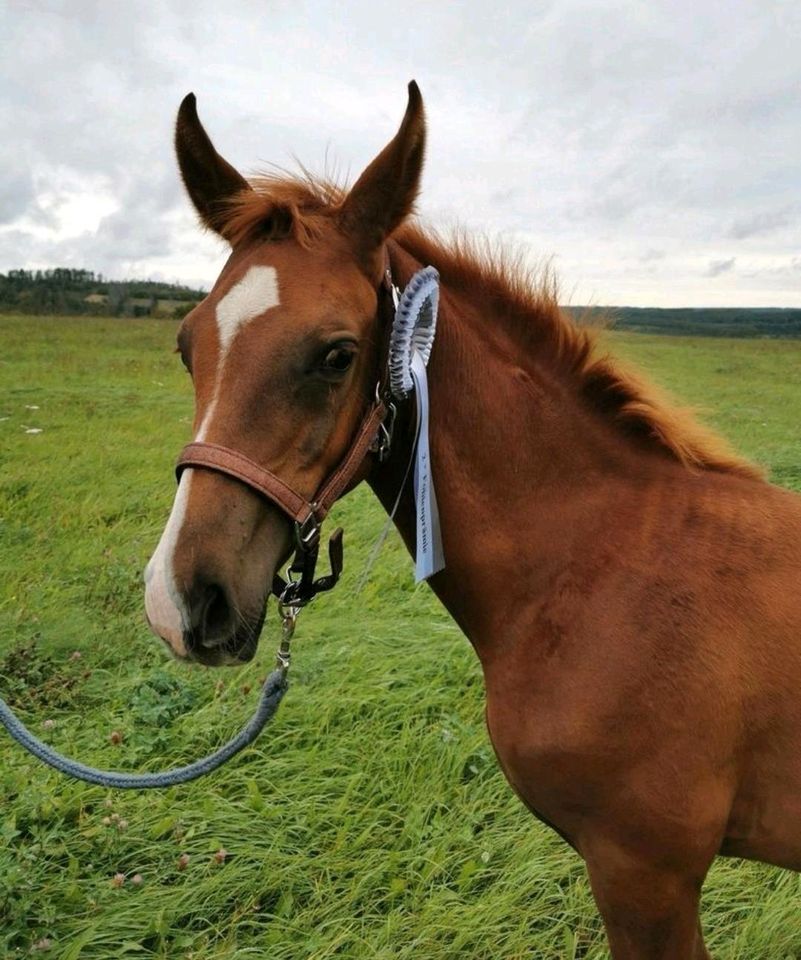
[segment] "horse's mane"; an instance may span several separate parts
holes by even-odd
[[[419,262],[436,266],[443,283],[468,292],[473,303],[486,304],[488,314],[498,316],[521,346],[520,356],[546,357],[557,369],[572,378],[585,402],[612,422],[627,435],[658,449],[691,469],[725,472],[753,478],[763,478],[763,470],[734,453],[727,441],[699,423],[691,410],[675,407],[665,395],[598,349],[598,328],[576,324],[558,304],[556,285],[549,270],[532,271],[522,257],[488,243],[469,239],[461,233],[447,239],[415,222],[407,222],[396,231],[392,238]],[[275,238],[290,235],[307,247],[319,237],[344,198],[344,188],[309,175],[295,176],[283,173],[251,179],[253,190],[239,194],[230,205],[225,234],[233,244],[250,237]]]

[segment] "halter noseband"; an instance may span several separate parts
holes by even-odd
[[[321,485],[311,501],[296,491],[271,471],[237,451],[219,444],[199,441],[188,443],[180,453],[176,466],[177,480],[186,468],[208,469],[233,477],[273,503],[294,522],[295,554],[285,579],[276,573],[271,591],[284,607],[301,608],[319,593],[332,589],[339,580],[343,565],[342,529],[338,528],[331,536],[328,546],[331,574],[315,579],[315,569],[318,556],[322,523],[333,505],[354,480],[368,453],[374,453],[380,463],[389,455],[396,410],[383,375],[376,386],[375,398],[355,434],[347,453],[338,466]],[[379,291],[378,322],[391,329],[395,295],[388,252],[385,252],[385,271]]]

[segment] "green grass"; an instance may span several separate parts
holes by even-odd
[[[0,955],[95,960],[125,956],[217,960],[325,958],[546,958],[605,958],[606,944],[579,858],[520,806],[498,771],[484,728],[481,675],[471,649],[424,587],[414,587],[410,563],[395,538],[387,544],[362,596],[353,590],[383,518],[367,490],[358,490],[335,516],[347,529],[345,582],[302,616],[296,640],[292,687],[276,720],[255,746],[208,780],[163,792],[114,793],[63,779],[0,738]],[[203,755],[237,730],[255,705],[257,681],[270,667],[278,629],[271,609],[257,661],[241,670],[211,673],[170,662],[143,624],[141,572],[161,532],[173,494],[172,463],[189,430],[191,386],[171,352],[175,325],[169,322],[0,317],[0,430],[0,652],[3,689],[55,746],[86,762],[120,768],[163,769]],[[740,449],[769,465],[780,482],[801,489],[800,345],[790,342],[673,339],[615,334],[610,344],[684,399],[707,409],[711,419]],[[704,927],[717,960],[779,960],[801,957],[801,882],[796,875],[753,864],[721,860],[711,873],[704,895]],[[113,815],[128,822],[124,830],[103,821]],[[220,865],[212,855],[223,846],[230,854]],[[124,735],[116,747],[108,741],[112,729]],[[118,871],[127,876],[121,888],[111,883]]]

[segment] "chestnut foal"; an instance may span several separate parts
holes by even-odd
[[[723,853],[801,869],[801,498],[766,483],[758,471],[608,360],[593,356],[591,337],[564,318],[551,291],[466,243],[447,244],[406,221],[418,192],[426,126],[419,90],[410,84],[408,108],[398,132],[347,193],[310,180],[275,177],[248,182],[217,153],[198,119],[192,94],[180,107],[175,141],[183,180],[203,223],[230,242],[232,253],[210,295],[184,320],[177,341],[196,390],[195,440],[238,450],[310,500],[343,458],[384,374],[387,335],[382,286],[387,262],[401,287],[423,265],[434,264],[441,276],[439,327],[430,363],[431,449],[447,566],[429,582],[475,648],[485,676],[488,728],[504,774],[531,811],[556,830],[584,857],[615,960],[707,958],[698,917],[699,892],[713,857]],[[243,483],[212,468],[184,470],[170,519],[149,568],[146,602],[151,626],[180,655],[215,665],[252,657],[274,573],[291,549],[293,529],[284,512]],[[368,455],[355,479],[366,479],[388,510],[401,486],[413,436],[411,403],[400,408],[391,455],[382,463]],[[403,538],[414,551],[414,501],[407,489],[395,519]]]

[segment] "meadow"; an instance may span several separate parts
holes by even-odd
[[[360,593],[355,588],[384,519],[368,489],[360,489],[339,506],[333,519],[346,527],[346,573],[337,591],[318,600],[298,621],[290,690],[277,717],[256,745],[208,779],[162,792],[116,793],[64,779],[0,735],[0,956],[95,960],[123,957],[181,960],[322,960],[326,958],[445,960],[567,960],[608,956],[580,859],[553,833],[530,816],[512,794],[497,767],[484,727],[482,679],[472,649],[424,585],[414,586],[410,561],[393,534]],[[239,728],[254,707],[259,679],[270,669],[278,636],[277,616],[271,608],[256,661],[240,669],[214,673],[172,662],[144,625],[142,571],[159,537],[173,496],[173,462],[189,433],[192,387],[173,352],[175,325],[172,321],[0,317],[0,687],[30,725],[59,749],[86,762],[120,769],[162,769],[204,755]],[[706,415],[741,450],[769,468],[774,481],[801,491],[801,343],[789,341],[694,339],[611,333],[608,346]],[[754,863],[718,861],[702,897],[705,932],[716,960],[789,960],[801,957],[801,877]]]

